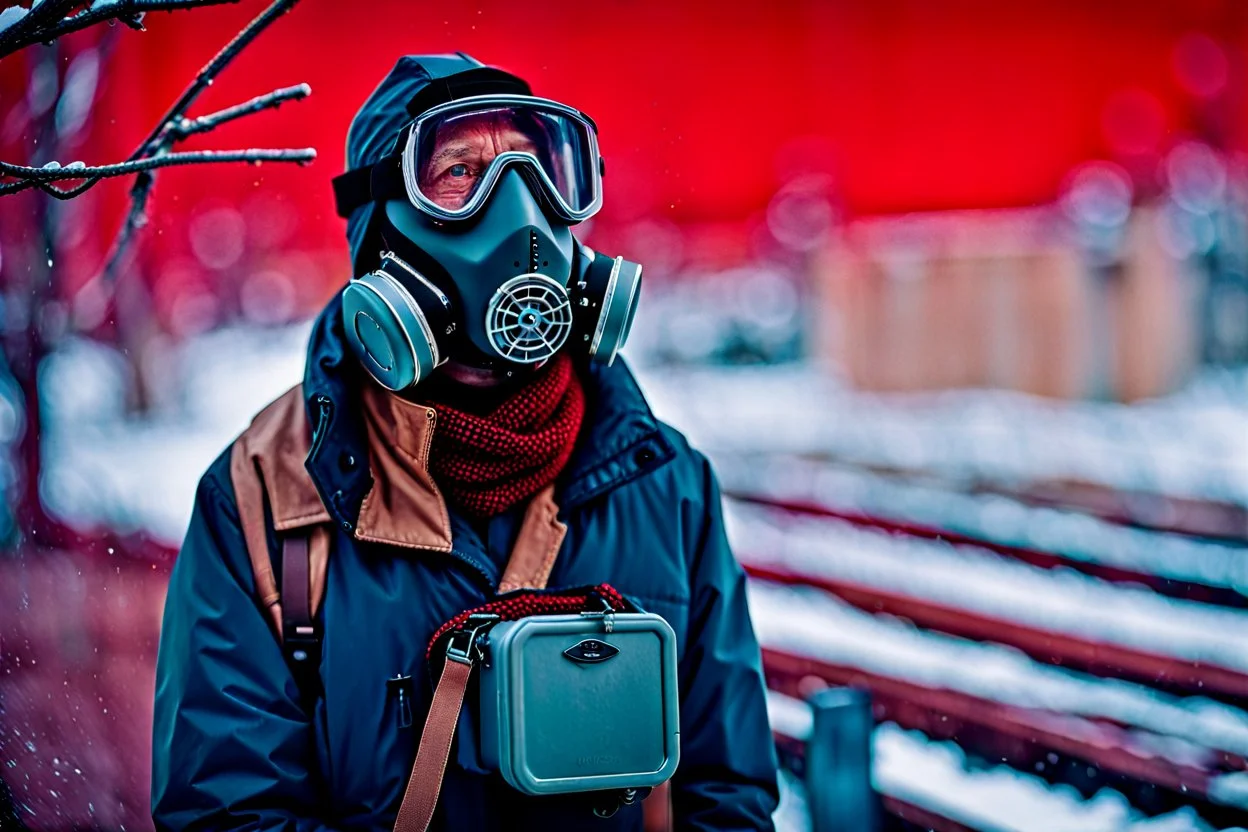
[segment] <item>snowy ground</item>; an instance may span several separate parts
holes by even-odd
[[[976,828],[1018,832],[1206,832],[1211,829],[1189,808],[1153,818],[1143,817],[1120,793],[1105,788],[1088,800],[1071,787],[1051,785],[1039,778],[1002,766],[972,768],[957,744],[932,741],[920,732],[904,730],[888,722],[877,727],[872,736],[872,780],[878,792],[936,811],[946,817]],[[772,691],[767,702],[774,731],[804,741],[810,734],[814,718],[807,703]],[[802,800],[803,784],[791,778],[785,785],[794,803]]]
[[[850,392],[813,366],[795,364],[764,368],[635,368],[656,412],[712,455],[746,452],[821,452],[850,463],[898,466],[937,473],[948,482],[977,477],[1023,482],[1042,477],[1073,477],[1118,487],[1248,503],[1248,373],[1209,375],[1175,397],[1143,404],[1059,403],[1001,391],[961,391],[936,394],[879,396]],[[43,489],[53,509],[72,518],[106,520],[122,527],[146,528],[171,541],[179,539],[186,525],[198,475],[267,402],[301,380],[308,324],[278,329],[224,329],[170,349],[165,366],[172,391],[154,415],[140,422],[123,420],[121,363],[109,351],[83,342],[73,344],[45,366],[46,394],[55,404],[46,431],[48,470]]]
[[[940,474],[942,479],[983,478],[1017,481],[1064,476],[1133,489],[1248,503],[1248,373],[1208,375],[1176,397],[1141,404],[1055,403],[1021,394],[983,391],[882,396],[849,392],[816,368],[792,364],[767,368],[635,368],[656,412],[713,455],[749,452],[825,453],[848,463],[890,465]],[[153,416],[137,423],[122,418],[122,367],[113,353],[79,341],[46,366],[46,393],[55,404],[46,434],[50,462],[44,489],[51,506],[67,515],[150,529],[169,540],[177,540],[185,528],[197,477],[262,406],[301,380],[308,325],[276,329],[223,329],[169,350],[165,368],[173,391]],[[1091,530],[1094,550],[1120,551],[1128,544],[1082,519],[1055,526],[1063,544]],[[1232,585],[1243,578],[1214,563],[1211,580]],[[1054,528],[1045,514],[1026,528]],[[915,494],[898,493],[902,505],[915,505]],[[1187,559],[1175,551],[1173,564]]]
[[[751,612],[761,643],[768,646],[936,689],[941,688],[1049,714],[1106,720],[1129,727],[1131,742],[1141,749],[1152,749],[1175,761],[1205,767],[1215,759],[1214,749],[1248,755],[1248,712],[1201,697],[1175,697],[1133,683],[1097,677],[1037,663],[1019,652],[999,645],[964,640],[920,630],[891,617],[864,613],[814,589],[784,587],[753,580],[750,585]]]
[[[891,535],[831,519],[795,516],[758,506],[732,501],[727,504],[726,520],[733,549],[744,562],[781,567],[802,575],[845,580],[863,586],[934,602],[1049,631],[1248,673],[1248,612],[1170,598],[1146,589],[1114,584],[1070,570],[1043,569],[981,549]],[[1239,564],[1248,567],[1248,557]]]
[[[1176,396],[1132,405],[1085,402],[1058,402],[1008,391],[950,391],[937,393],[875,395],[852,392],[812,366],[797,364],[768,368],[656,369],[643,373],[651,402],[712,455],[724,451],[803,453],[815,451],[846,463],[928,472],[955,486],[960,481],[983,480],[1023,484],[1040,479],[1079,480],[1123,489],[1248,504],[1248,373],[1210,373]]]
[[[1073,560],[1214,587],[1248,593],[1248,558],[1243,547],[1124,526],[1070,510],[1031,506],[999,495],[961,493],[933,485],[795,457],[723,451],[714,455],[717,470],[725,490],[762,495],[777,500],[799,501],[890,520],[938,527],[987,541],[1057,553]]]
[[[302,379],[308,326],[273,330],[223,330],[197,339],[169,353],[166,369],[171,384],[166,398],[151,416],[141,420],[127,419],[124,413],[124,365],[112,351],[80,341],[53,358],[43,370],[44,396],[54,402],[44,433],[47,469],[41,487],[48,508],[73,522],[103,521],[120,530],[145,529],[173,544],[180,540],[188,523],[198,478],[248,424],[255,413]]]

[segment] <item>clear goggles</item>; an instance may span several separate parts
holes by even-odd
[[[460,99],[430,109],[410,125],[402,142],[401,166],[405,189],[412,204],[439,221],[470,218],[481,209],[505,170],[514,167],[524,176],[534,194],[555,214],[568,223],[580,222],[595,214],[601,205],[602,164],[594,123],[579,111],[551,100],[519,95],[488,95]]]

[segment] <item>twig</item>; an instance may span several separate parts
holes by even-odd
[[[236,4],[240,0],[112,0],[108,3],[97,0],[88,9],[50,24],[32,30],[29,24],[15,36],[9,31],[7,39],[0,35],[0,59],[35,43],[46,43],[67,34],[107,21],[118,21],[132,28],[142,29],[141,18],[147,12],[185,10],[206,6],[226,4]],[[22,25],[25,19],[16,23],[14,27]]]
[[[183,118],[174,130],[179,140],[198,133],[207,132],[222,124],[250,114],[271,108],[275,108],[285,101],[303,99],[311,93],[311,87],[305,83],[294,86],[279,89],[237,105],[232,106],[207,115],[195,118]]]
[[[0,197],[36,187],[58,200],[71,199],[92,187],[102,179],[138,173],[131,190],[131,204],[126,219],[113,243],[102,276],[106,283],[112,281],[136,230],[146,223],[146,208],[157,168],[205,162],[258,162],[267,161],[306,163],[315,159],[315,149],[264,149],[171,153],[172,145],[189,136],[208,132],[220,125],[310,94],[307,83],[280,89],[198,118],[186,117],[186,111],[223,70],[270,24],[291,9],[299,0],[274,0],[209,61],[130,156],[120,164],[88,167],[78,163],[65,167],[31,167],[0,162],[0,175],[14,177],[20,181],[0,184]],[[126,20],[147,10],[186,8],[238,0],[118,0],[107,5],[97,5],[58,24],[67,32],[110,18]],[[66,188],[57,187],[54,182],[82,179],[79,184]],[[45,0],[40,9],[55,1]],[[86,15],[95,15],[88,23]]]
[[[292,149],[208,150],[165,154],[161,156],[102,166],[84,167],[29,167],[0,162],[0,171],[9,175],[22,177],[26,182],[10,184],[27,184],[36,186],[41,183],[88,178],[99,179],[126,175],[156,168],[198,163],[250,162],[274,161],[305,163],[315,160],[315,150],[311,148]]]
[[[172,167],[203,162],[297,162],[305,165],[317,156],[313,147],[304,147],[299,150],[283,147],[281,151],[266,147],[249,150],[200,150],[181,153],[165,153],[128,162],[92,167],[29,167],[0,161],[0,173],[21,178],[21,182],[8,182],[0,186],[0,196],[36,187],[55,196],[65,197],[69,192],[43,186],[47,183],[68,180],[90,180],[94,183],[115,176],[124,176],[161,167]]]
[[[16,48],[12,45],[20,42],[28,44],[32,36],[36,41],[40,33],[62,19],[80,0],[44,0],[45,1],[29,8],[25,15],[0,32],[0,56],[7,55]]]
[[[151,189],[154,184],[154,174],[148,170],[139,174],[131,190],[131,204],[125,220],[112,245],[101,275],[102,282],[106,285],[111,285],[115,278],[135,232],[147,223],[146,208]]]
[[[275,0],[230,41],[198,74],[132,156],[130,160],[152,154],[180,124],[187,110],[203,91],[211,86],[217,75],[248,45],[267,27],[296,4],[299,0]]]

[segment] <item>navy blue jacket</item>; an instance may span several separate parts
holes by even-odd
[[[199,485],[193,516],[169,585],[158,659],[154,733],[152,807],[160,830],[390,830],[397,812],[432,690],[423,656],[433,630],[456,614],[493,599],[523,513],[523,505],[476,527],[451,511],[452,552],[418,551],[356,540],[352,533],[371,480],[359,394],[362,372],[343,339],[340,297],[334,298],[314,326],[302,390],[312,436],[305,467],[334,525],[324,599],[317,616],[325,636],[319,670],[324,689],[311,706],[305,706],[257,595],[230,473],[229,450],[211,466]],[[718,487],[708,462],[676,431],[656,420],[622,360],[612,367],[582,368],[588,408],[575,453],[556,484],[555,498],[568,529],[548,584],[552,587],[609,583],[670,623],[678,636],[682,759],[672,787],[677,829],[769,829],[776,800],[776,761],[767,719],[758,648],[747,611],[743,575],[725,540]],[[524,798],[479,764],[470,714],[464,715],[433,828],[460,830],[641,829],[640,807],[627,807],[610,820],[595,819],[583,797]],[[370,165],[388,152],[408,116],[404,105],[437,74],[461,70],[462,58],[401,59],[357,115],[348,134],[348,166]],[[374,205],[356,208],[346,227],[356,274],[376,266]],[[400,728],[396,702],[385,681],[399,673],[416,681],[413,727]],[[268,550],[279,552],[269,516]]]
[[[229,472],[228,453],[217,460],[201,480],[192,519],[169,585],[157,667],[152,812],[158,829],[389,830],[395,818],[432,690],[423,658],[432,631],[454,614],[492,600],[522,513],[507,511],[479,530],[452,512],[453,552],[415,551],[357,541],[351,533],[370,480],[365,431],[353,392],[361,374],[343,339],[339,301],[334,300],[314,328],[303,389],[314,440],[306,465],[336,526],[320,619],[325,636],[320,671],[324,692],[307,711],[257,596]],[[655,419],[623,361],[584,370],[588,412],[573,458],[556,484],[556,501],[568,530],[550,580],[550,587],[609,583],[669,621],[678,636],[682,759],[672,787],[677,829],[769,829],[776,800],[776,762],[767,719],[758,648],[746,606],[743,575],[725,540],[718,486],[709,464],[677,431]],[[472,739],[461,736],[446,777],[434,827],[448,830],[539,829],[641,829],[640,807],[627,807],[611,820],[596,820],[582,797],[524,798],[480,766]],[[417,681],[414,727],[401,728],[386,678],[405,673]]]

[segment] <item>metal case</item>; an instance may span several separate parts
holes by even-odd
[[[610,615],[568,615],[536,616],[498,624],[490,630],[481,675],[481,750],[484,763],[498,770],[510,785],[528,795],[543,795],[593,790],[655,787],[671,777],[679,761],[679,726],[675,634],[659,615],[640,613]]]

